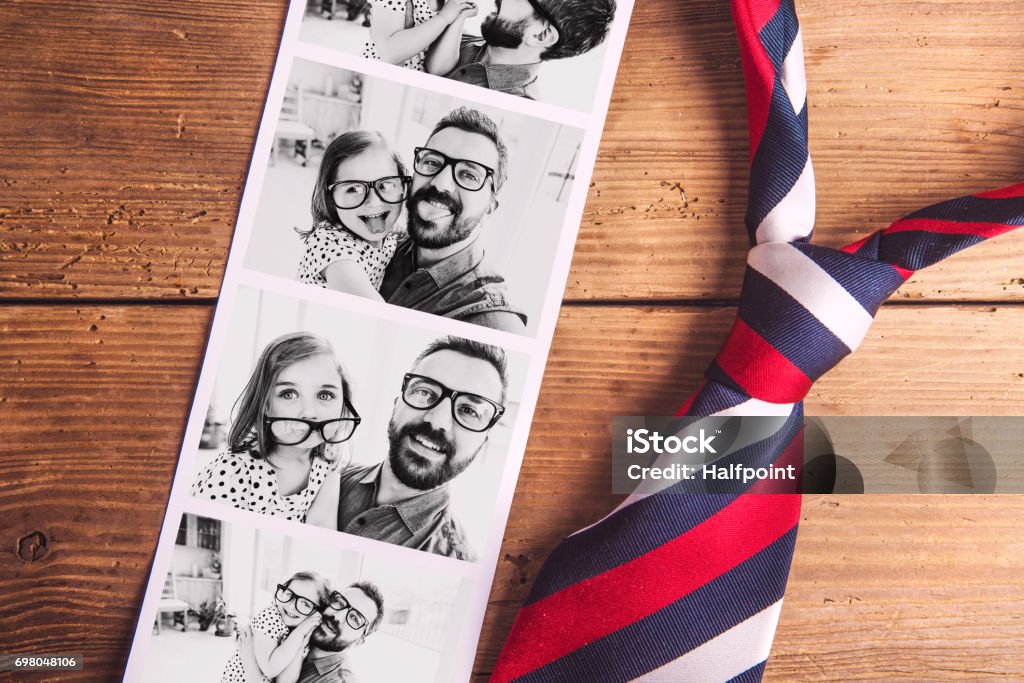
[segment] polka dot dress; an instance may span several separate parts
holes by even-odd
[[[271,605],[258,613],[251,621],[251,626],[254,632],[258,631],[272,639],[276,644],[280,645],[291,631],[283,622],[275,605]],[[221,683],[247,683],[248,679],[243,666],[240,653],[237,648],[225,667],[221,677]],[[309,650],[308,646],[303,649],[301,656],[304,660]],[[272,683],[270,678],[262,676],[262,683]]]
[[[327,281],[323,273],[330,264],[339,261],[356,261],[366,273],[373,287],[379,289],[387,266],[395,251],[399,235],[394,232],[387,234],[377,247],[343,228],[336,228],[323,224],[317,226],[306,239],[306,250],[298,268],[298,278],[301,282],[327,287]]]
[[[428,21],[438,13],[432,7],[432,3],[427,0],[371,0],[373,13],[382,12],[395,12],[406,16],[407,6],[411,1],[413,8],[414,25],[418,26]],[[421,52],[402,63],[404,67],[424,72],[425,52]],[[375,44],[371,37],[366,43],[362,56],[369,59],[380,60],[380,56],[377,52]]]
[[[264,459],[252,457],[248,454],[224,452],[213,459],[197,476],[190,491],[194,497],[225,503],[238,508],[297,521],[304,522],[308,510],[331,468],[332,464],[318,457],[313,457],[307,487],[293,494],[284,497],[279,493],[275,468]]]

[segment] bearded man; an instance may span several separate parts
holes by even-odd
[[[413,177],[406,203],[408,216],[407,237],[400,241],[384,275],[379,293],[388,303],[506,331],[524,334],[527,316],[509,301],[505,278],[487,264],[481,238],[486,218],[498,208],[498,194],[507,177],[508,151],[495,123],[482,112],[464,107],[453,111],[438,122],[425,144],[414,151]]]
[[[339,474],[337,487],[332,480],[324,485],[327,491],[338,491],[337,518],[326,525],[343,532],[469,561],[477,559],[458,522],[450,515],[448,486],[486,450],[490,430],[499,422],[504,412],[508,385],[506,356],[499,347],[448,335],[433,341],[418,357],[409,372],[404,376],[400,395],[396,397],[388,429],[389,453],[382,463],[365,467],[349,467]]]
[[[495,9],[481,24],[481,36],[462,35],[457,66],[445,76],[451,79],[537,100],[536,84],[540,70],[545,61],[569,58],[584,54],[603,42],[614,18],[616,7],[614,0],[496,0]]]

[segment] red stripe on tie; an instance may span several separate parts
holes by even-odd
[[[796,366],[742,320],[737,318],[728,338],[716,359],[718,366],[752,397],[774,403],[795,403],[803,399],[811,387],[812,381]]]
[[[759,37],[759,32],[779,10],[780,0],[766,0],[762,2],[746,2],[734,0],[732,4],[733,18],[737,29],[744,72],[744,80],[746,87],[750,144],[750,159],[754,158],[767,123],[774,83],[775,72],[769,56]]]
[[[840,251],[847,252],[845,253],[855,254],[867,241],[873,237],[875,233],[872,233],[865,237],[852,243],[840,248]]]
[[[509,640],[522,630],[533,634],[528,647],[503,650],[490,681],[506,682],[529,673],[613,632],[638,621],[684,597],[737,566],[783,536],[795,526],[799,517],[799,497],[787,495],[744,495],[690,531],[623,565],[576,584],[521,609]]]
[[[987,192],[977,194],[975,197],[991,199],[997,199],[1014,198],[1024,196],[1024,183],[1019,183],[1009,186]]]
[[[899,220],[882,232],[889,233],[913,231],[928,232],[943,234],[962,234],[979,236],[986,239],[998,236],[1007,232],[1014,230],[1017,226],[999,223],[977,222],[964,222],[923,218]]]

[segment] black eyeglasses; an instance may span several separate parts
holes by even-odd
[[[264,422],[269,428],[275,442],[281,445],[296,445],[305,441],[315,429],[321,436],[326,443],[335,444],[341,443],[351,438],[361,421],[361,417],[357,413],[346,396],[344,403],[344,411],[349,416],[321,421],[314,421],[298,418],[272,417],[265,417]]]
[[[414,170],[422,176],[433,177],[440,173],[447,167],[451,167],[454,180],[458,186],[469,191],[478,191],[482,189],[488,177],[494,177],[495,170],[472,160],[454,159],[430,148],[419,147],[415,149],[414,164]]]
[[[542,6],[539,0],[528,0],[534,11],[539,17],[545,20],[553,26],[558,33],[560,41],[562,35],[561,30],[557,22],[548,10]]]
[[[410,176],[403,176],[399,175],[380,178],[373,181],[349,180],[332,183],[326,187],[337,208],[346,209],[356,209],[367,201],[371,188],[384,203],[396,204],[405,200],[411,180]]]
[[[304,597],[296,595],[288,586],[279,584],[275,593],[275,599],[282,604],[294,603],[294,608],[301,616],[310,616],[314,611],[318,611],[318,605],[314,602]]]
[[[498,421],[505,411],[504,406],[490,399],[476,394],[451,390],[432,378],[410,373],[404,376],[402,397],[407,406],[420,410],[429,410],[436,406],[446,398],[451,398],[451,402],[453,419],[461,426],[470,431],[481,432],[488,430]]]
[[[359,630],[367,626],[368,621],[364,615],[351,605],[341,593],[336,591],[331,593],[328,600],[328,605],[333,609],[339,612],[346,611],[345,620],[350,627],[354,629]]]

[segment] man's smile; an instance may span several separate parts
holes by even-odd
[[[446,443],[435,440],[420,434],[406,436],[413,452],[426,458],[433,460],[447,457],[448,448]]]

